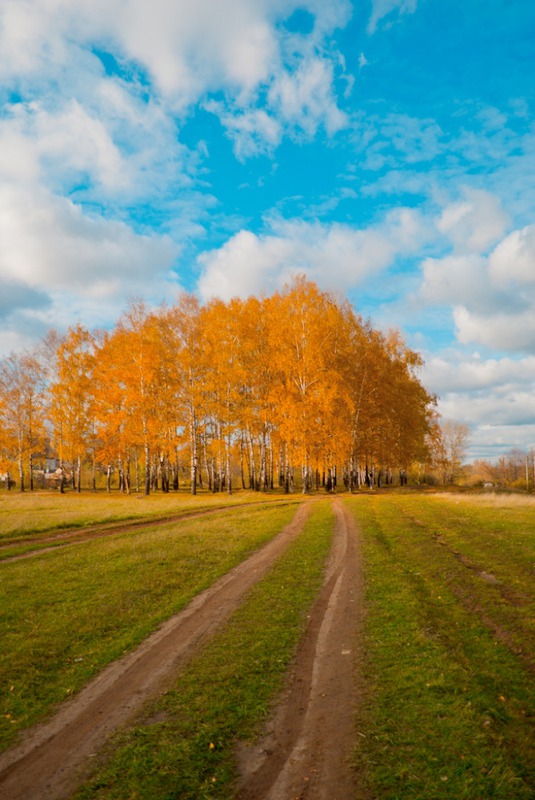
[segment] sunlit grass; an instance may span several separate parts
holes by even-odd
[[[195,497],[183,491],[164,494],[158,492],[150,495],[114,493],[68,492],[62,494],[50,491],[17,493],[12,491],[0,493],[0,544],[6,544],[30,536],[35,539],[36,535],[72,527],[84,527],[96,524],[164,516],[219,506],[230,506],[247,503],[270,502],[280,502],[283,496],[243,491],[228,495],[224,493],[212,494],[202,490]]]
[[[231,513],[148,528],[88,542],[21,561],[3,564],[0,568],[0,607],[2,611],[0,626],[0,674],[2,678],[2,712],[0,718],[0,740],[3,747],[12,741],[16,731],[33,723],[74,692],[107,663],[136,645],[161,622],[183,607],[195,595],[282,529],[296,511],[292,506],[234,509]]]
[[[533,514],[519,509],[514,524],[508,525],[510,509],[489,515],[486,506],[465,502],[456,510],[449,499],[414,496],[376,497],[348,501],[363,530],[367,615],[365,642],[367,653],[366,682],[370,690],[360,718],[358,762],[366,764],[371,795],[385,800],[424,800],[497,798],[504,800],[533,797],[534,770],[531,721],[535,706],[532,674],[528,665],[533,634],[533,590],[527,577],[531,560],[525,532],[534,532]],[[505,579],[520,569],[521,585],[511,586]],[[499,575],[499,583],[488,582],[480,573]]]
[[[279,689],[306,622],[306,613],[321,585],[324,565],[330,548],[334,520],[331,504],[325,502],[315,506],[302,534],[293,542],[268,575],[253,588],[248,598],[226,627],[187,668],[172,690],[147,711],[146,723],[118,735],[107,750],[108,761],[76,796],[80,800],[114,800],[166,798],[185,800],[230,800],[234,795],[233,789],[236,775],[235,752],[237,739],[249,739],[258,733],[269,711],[271,702]]]

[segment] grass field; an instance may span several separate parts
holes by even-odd
[[[535,552],[535,503],[530,498],[377,492],[344,498],[361,528],[366,588],[366,613],[361,684],[365,687],[355,733],[355,764],[365,800],[523,800],[535,796],[534,742],[535,605],[533,587]],[[15,733],[50,712],[51,707],[78,689],[107,662],[128,650],[191,598],[283,527],[296,508],[269,504],[235,509],[231,513],[142,528],[0,565],[2,711],[0,723],[4,747],[13,740]],[[236,738],[251,737],[266,714],[303,626],[305,612],[318,588],[332,532],[332,513],[328,501],[316,505],[306,529],[224,629],[187,669],[177,684],[149,714],[153,722],[120,735],[110,750],[110,761],[80,793],[82,798],[231,798],[234,774],[233,755]],[[8,498],[13,516],[4,526],[6,536],[44,535],[42,531],[134,514],[148,517],[169,514],[169,498],[88,497]],[[192,498],[178,495],[172,513],[213,503],[211,496]],[[16,522],[16,502],[39,511]],[[231,502],[259,499],[246,493],[230,498]]]
[[[0,547],[29,539],[34,543],[53,532],[68,528],[87,527],[98,524],[163,517],[221,506],[227,507],[236,505],[276,502],[292,499],[285,496],[241,491],[229,495],[222,493],[213,494],[206,491],[199,491],[195,497],[184,491],[165,494],[155,493],[148,496],[137,494],[127,495],[119,492],[79,493],[70,491],[63,494],[48,491],[19,493],[13,491],[0,493]]]
[[[171,691],[147,712],[149,722],[117,736],[108,749],[109,761],[76,796],[77,800],[129,800],[133,798],[179,798],[183,800],[231,800],[236,776],[235,752],[237,740],[249,740],[260,731],[270,708],[270,702],[282,685],[284,674],[306,624],[306,613],[321,585],[323,569],[329,550],[333,526],[333,513],[329,503],[325,502],[314,507],[302,534],[279,560],[267,577],[254,587],[250,595],[225,628],[189,666]]]
[[[521,799],[534,797],[533,719],[535,700],[533,677],[534,631],[533,567],[535,551],[535,504],[529,502],[394,495],[360,497],[348,501],[363,530],[367,612],[365,640],[368,694],[360,718],[356,760],[365,770],[371,794],[381,800],[422,800],[448,798],[478,800],[485,798]]]
[[[269,504],[206,518],[183,520],[178,524],[144,528],[51,551],[32,558],[0,565],[0,607],[2,611],[0,626],[0,674],[2,678],[2,713],[0,717],[0,743],[3,748],[12,741],[17,730],[32,724],[80,687],[108,662],[136,645],[161,622],[186,605],[188,601],[279,531],[293,516],[295,508],[290,505],[273,506]]]

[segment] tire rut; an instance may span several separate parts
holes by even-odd
[[[239,800],[353,800],[362,791],[352,760],[355,737],[355,720],[360,686],[356,668],[360,658],[358,647],[359,630],[362,623],[363,580],[357,528],[352,516],[338,499],[333,504],[336,517],[334,542],[324,584],[312,608],[306,633],[302,640],[282,699],[260,743],[255,747],[241,746],[238,754],[241,776],[238,791]]]
[[[170,516],[112,523],[106,523],[80,528],[67,529],[59,533],[36,540],[34,544],[59,542],[49,547],[37,547],[33,550],[2,558],[2,551],[29,544],[33,541],[27,538],[0,546],[0,565],[34,557],[38,555],[107,536],[132,532],[138,529],[142,529],[191,520],[232,510],[252,507],[267,506],[266,502],[240,503],[230,506],[221,506],[195,511],[186,511],[182,513]],[[288,500],[272,504],[278,506],[289,505]]]
[[[274,562],[302,530],[309,511],[310,503],[300,505],[291,523],[274,539],[220,579],[210,588],[196,597],[183,611],[171,618],[134,651],[108,666],[73,699],[61,706],[53,718],[27,732],[21,743],[0,755],[0,799],[5,800],[59,800],[70,796],[87,774],[89,758],[94,755],[111,733],[134,718],[148,700],[165,690],[196,651],[236,610],[251,587],[266,574]]]

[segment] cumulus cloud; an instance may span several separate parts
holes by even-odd
[[[509,223],[509,217],[503,210],[497,197],[486,191],[465,188],[462,199],[446,206],[443,210],[437,224],[439,231],[449,238],[457,252],[466,252],[481,253],[485,251],[502,237]]]
[[[476,352],[468,356],[465,351],[449,349],[439,354],[427,356],[422,372],[422,379],[427,388],[439,396],[438,409],[443,418],[461,420],[471,426],[470,458],[493,458],[514,447],[528,448],[535,445],[535,424],[533,414],[533,394],[535,390],[535,356],[516,358],[509,356],[498,358],[485,358]]]
[[[369,277],[385,270],[397,256],[417,249],[425,238],[425,230],[419,214],[409,209],[401,208],[390,212],[382,223],[365,229],[357,229],[349,225],[274,219],[270,220],[268,233],[258,235],[244,229],[232,237],[219,249],[203,254],[199,260],[203,271],[199,280],[199,291],[204,298],[218,296],[224,299],[278,289],[295,274],[304,273],[321,285],[344,290],[360,284]]]
[[[529,225],[520,230],[514,231],[497,246],[491,255],[489,261],[489,273],[491,277],[497,284],[502,285],[514,280],[519,284],[531,285],[535,284],[535,225]]]
[[[33,288],[23,282],[15,280],[4,280],[0,278],[0,319],[4,319],[19,310],[38,309],[46,308],[51,303],[50,298],[45,291]]]
[[[452,255],[440,259],[428,258],[423,261],[421,266],[423,279],[419,291],[420,300],[429,305],[436,306],[469,307],[472,312],[491,315],[498,311],[507,314],[516,314],[527,310],[526,301],[519,295],[504,289],[489,278],[488,259],[483,256],[474,254]]]
[[[295,125],[310,134],[321,121],[330,135],[345,124],[345,117],[338,109],[333,89],[333,68],[341,60],[325,51],[325,39],[337,27],[348,22],[351,10],[348,0],[335,0],[327,4],[311,0],[278,0],[270,4],[262,0],[197,0],[155,0],[149,5],[143,0],[80,0],[76,3],[59,3],[52,0],[5,0],[0,9],[0,68],[4,81],[41,82],[48,75],[49,85],[75,87],[74,96],[87,96],[102,77],[102,66],[93,50],[96,44],[103,52],[110,51],[121,68],[121,80],[134,92],[148,80],[152,90],[173,113],[186,113],[191,106],[212,94],[224,92],[226,103],[213,107],[240,116],[256,107],[261,93],[271,97],[271,107],[290,128]],[[315,20],[312,30],[306,37],[285,31],[283,22],[298,9],[308,11]]]
[[[509,220],[496,197],[488,192],[465,189],[461,199],[447,204],[435,221],[436,227],[450,245],[452,253],[439,257],[428,257],[421,262],[421,282],[415,298],[419,306],[449,309],[454,323],[457,340],[462,344],[482,345],[502,351],[535,353],[535,225],[530,225],[505,235]]]
[[[137,235],[123,222],[110,221],[98,216],[86,216],[78,206],[67,200],[54,196],[44,190],[29,190],[6,185],[0,189],[0,276],[3,280],[24,282],[28,287],[43,291],[75,289],[79,294],[98,299],[138,292],[142,288],[152,295],[153,281],[160,282],[172,265],[177,255],[176,245],[164,237]]]
[[[51,113],[35,102],[12,106],[10,115],[0,120],[0,174],[3,178],[31,184],[46,177],[59,183],[70,174],[71,181],[82,175],[91,175],[93,180],[107,187],[122,183],[124,174],[122,157],[103,123],[90,115],[77,101],[72,100],[58,113]]]
[[[426,383],[433,387],[433,391],[442,396],[452,392],[461,392],[466,393],[489,390],[499,386],[502,392],[507,391],[512,387],[525,391],[535,383],[535,355],[517,359],[506,357],[500,359],[492,358],[484,359],[477,352],[469,357],[462,353],[449,352],[426,358],[424,370]]]
[[[481,344],[499,351],[526,352],[535,352],[535,302],[531,307],[524,312],[512,314],[503,313],[498,311],[488,315],[477,313],[464,306],[456,307],[453,312],[453,317],[457,332],[457,340],[464,344]]]
[[[503,351],[535,353],[535,226],[528,226],[520,230],[513,231],[501,241],[485,260],[479,294],[475,286],[463,299],[459,294],[455,299],[451,298],[455,305],[453,314],[458,340],[462,343],[477,343]]]

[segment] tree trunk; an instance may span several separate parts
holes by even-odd
[[[197,446],[198,448],[197,439],[197,425],[196,416],[194,410],[190,408],[190,435],[191,457],[191,464],[190,468],[191,478],[191,494],[196,496],[197,490],[198,457]]]
[[[144,447],[145,457],[145,488],[144,492],[146,496],[150,495],[151,487],[151,473],[150,452],[150,448],[148,443],[146,442]]]
[[[23,466],[22,451],[19,456],[18,467],[19,465],[19,488],[20,492],[25,492],[25,487],[24,468]]]

